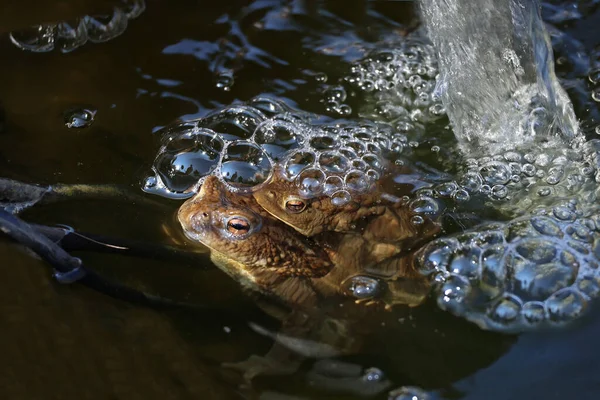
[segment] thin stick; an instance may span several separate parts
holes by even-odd
[[[209,250],[203,247],[191,251],[186,248],[180,247],[156,244],[127,239],[111,237],[95,234],[78,232],[70,228],[56,227],[52,227],[41,225],[31,224],[30,226],[36,231],[42,234],[61,246],[65,251],[92,251],[96,252],[120,254],[128,256],[148,258],[171,261],[176,262],[180,261],[187,264],[194,263],[194,268],[199,268],[205,270],[215,269],[209,257]]]
[[[139,194],[131,190],[129,186],[108,185],[60,184],[49,186],[43,186],[25,183],[10,179],[4,178],[0,178],[0,202],[7,208],[16,213],[18,213],[37,204],[49,204],[67,200],[82,199],[107,199],[125,201],[162,207],[166,207],[166,204],[158,201],[153,198]]]
[[[231,314],[236,314],[235,310],[220,307],[178,302],[149,294],[106,279],[94,271],[85,268],[80,259],[73,257],[49,238],[38,232],[28,224],[12,214],[0,209],[0,231],[15,241],[25,246],[33,251],[52,266],[59,274],[58,279],[76,277],[78,282],[111,297],[133,303],[158,307],[180,307]]]

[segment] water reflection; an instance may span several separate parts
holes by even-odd
[[[385,20],[371,9],[364,25],[341,22],[333,11],[316,18],[308,14],[295,17],[298,24],[292,25],[278,2],[268,3],[261,13],[245,15],[239,28],[256,47],[285,61],[288,65],[261,58],[268,66],[249,60],[234,72],[235,82],[228,93],[216,87],[211,66],[215,53],[201,60],[190,54],[164,55],[162,50],[187,38],[219,47],[218,40],[227,36],[228,25],[222,22],[219,33],[212,30],[221,14],[239,12],[238,4],[179,9],[170,2],[157,1],[117,39],[102,46],[91,46],[62,58],[56,53],[33,59],[18,51],[7,41],[1,45],[0,92],[6,117],[0,145],[2,175],[38,182],[121,182],[138,187],[141,165],[151,165],[158,145],[150,132],[180,116],[190,120],[238,99],[245,101],[264,92],[276,92],[301,109],[326,114],[318,89],[323,79],[313,79],[307,70],[327,75],[330,84],[347,75],[351,64],[383,40],[381,33],[394,29],[409,30],[405,20],[406,6],[373,2],[372,7],[394,7]],[[130,397],[134,394],[226,398],[239,383],[238,376],[222,392],[212,388],[205,377],[223,373],[221,361],[238,361],[267,350],[272,342],[246,328],[246,320],[151,312],[116,303],[75,288],[54,288],[40,264],[9,247],[2,249],[2,258],[23,269],[10,269],[3,284],[5,327],[3,341],[11,374],[5,375],[8,385],[2,385],[8,398],[43,397],[50,390],[70,396],[75,395]],[[562,334],[522,336],[504,357],[513,339],[481,332],[430,307],[432,315],[411,321],[408,315],[386,322],[386,326],[418,324],[412,336],[405,333],[408,327],[392,329],[384,340],[369,342],[383,357],[370,350],[344,361],[360,367],[359,378],[369,367],[378,367],[395,386],[415,384],[429,390],[440,389],[445,398],[493,396],[486,389],[498,386],[497,394],[512,393],[515,399],[574,392],[595,399],[593,365],[598,327],[590,322]],[[29,220],[67,223],[93,231],[117,232],[156,241],[167,241],[157,226],[173,216],[125,204],[112,208],[103,203],[42,209],[26,216]],[[151,264],[89,255],[97,267],[137,268],[128,279],[147,277],[145,284],[164,290],[170,295],[204,299],[209,296],[222,305],[227,294],[238,293],[231,308],[247,305],[232,283],[216,275],[174,276],[172,269],[157,264],[154,278],[149,275]],[[585,82],[588,68],[574,58],[583,51],[595,61],[597,35],[590,33],[598,14],[591,13],[571,26],[561,27],[571,40],[579,40],[585,47],[566,45],[561,51],[567,61],[556,72],[574,83],[569,92],[579,116],[591,124],[594,135],[596,106]],[[93,125],[86,129],[86,135],[65,135],[63,112],[74,104],[93,104],[100,110]],[[308,389],[304,373],[292,377],[256,380],[255,387],[300,395]],[[276,332],[277,324],[253,309],[246,317]],[[361,327],[385,335],[379,320]],[[169,95],[160,97],[165,89],[159,78],[182,83],[168,88]],[[253,23],[264,23],[271,31],[251,30]],[[138,67],[155,78],[146,81],[134,69]],[[69,373],[52,376],[47,372],[64,367]],[[88,388],[72,384],[78,376],[87,381]],[[440,139],[442,158],[450,144]],[[326,392],[313,391],[311,397],[328,397]],[[434,372],[452,367],[438,380]],[[138,89],[157,94],[136,97]],[[322,371],[308,362],[303,369]],[[350,97],[353,112],[360,100]],[[439,355],[433,354],[432,343],[438,347]],[[147,385],[152,376],[157,384]]]

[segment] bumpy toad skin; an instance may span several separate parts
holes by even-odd
[[[430,239],[438,233],[440,229],[438,224],[428,219],[421,225],[412,224],[411,220],[414,215],[402,202],[387,200],[377,185],[372,192],[359,195],[354,195],[352,200],[344,206],[335,206],[332,202],[330,197],[325,196],[309,199],[303,199],[298,194],[298,188],[294,183],[283,178],[278,171],[273,177],[271,181],[252,194],[263,209],[304,235],[313,236],[325,231],[346,232],[362,232],[364,238],[372,242],[395,244],[398,249],[409,250],[417,243]]]
[[[265,212],[251,196],[229,192],[217,178],[208,176],[197,195],[183,204],[178,213],[179,220],[188,238],[202,243],[210,248],[213,262],[245,287],[253,291],[273,296],[292,306],[310,307],[318,304],[320,299],[344,293],[342,285],[347,279],[368,269],[370,274],[377,276],[380,270],[384,273],[381,278],[392,281],[407,279],[422,289],[424,280],[412,268],[412,255],[397,255],[396,247],[369,241],[356,232],[344,233],[327,232],[312,238],[305,237]],[[392,294],[390,304],[402,303],[419,304],[427,291],[421,290],[417,300],[413,295],[408,302],[404,293]]]
[[[178,218],[188,238],[200,242],[210,248],[213,262],[249,290],[269,294],[274,294],[289,302],[301,303],[314,293],[309,284],[309,278],[318,278],[326,275],[334,266],[326,251],[311,240],[302,236],[279,221],[273,218],[258,206],[252,197],[228,192],[222,183],[216,177],[208,177],[197,195],[184,203],[179,210]]]

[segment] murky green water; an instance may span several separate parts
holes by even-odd
[[[410,2],[372,1],[366,14],[359,0],[345,7],[329,1],[316,17],[300,11],[301,2],[264,1],[215,3],[208,6],[189,1],[172,2],[148,0],[146,12],[131,22],[123,35],[104,44],[87,44],[71,53],[34,54],[18,50],[3,33],[0,43],[0,104],[3,119],[0,134],[0,176],[38,183],[116,183],[138,189],[155,156],[159,142],[152,132],[177,118],[199,117],[220,106],[266,93],[281,98],[303,110],[326,114],[321,92],[327,86],[319,73],[325,73],[330,84],[346,74],[350,65],[383,38],[412,29],[415,19]],[[239,388],[239,376],[220,367],[221,362],[238,361],[267,351],[272,341],[250,330],[249,321],[274,329],[278,323],[261,314],[240,292],[235,283],[218,271],[203,271],[193,266],[81,252],[86,264],[131,285],[171,298],[221,307],[232,312],[156,310],[120,302],[77,285],[60,286],[51,279],[48,266],[4,241],[0,246],[0,256],[5,273],[0,292],[0,351],[4,361],[0,367],[0,397],[10,399],[241,398],[267,391],[319,398],[351,398],[345,383],[335,390],[320,388],[311,371],[312,361],[306,362],[300,372],[291,377],[257,379],[255,391]],[[509,336],[484,332],[429,305],[399,314],[374,314],[368,321],[371,342],[360,355],[343,358],[364,368],[379,367],[396,386],[411,385],[438,391],[446,398],[503,399],[598,398],[600,389],[597,382],[600,326],[594,313],[573,327],[562,331]],[[65,223],[79,230],[164,243],[170,240],[167,232],[179,229],[173,218],[180,202],[163,200],[164,208],[126,202],[79,201],[37,208],[23,215],[26,220],[48,224]],[[589,8],[584,17],[556,25],[584,47],[563,46],[556,49],[559,76],[581,83],[590,71],[578,71],[577,52],[598,60],[600,11]],[[577,113],[593,136],[597,106],[591,99],[592,85],[584,84],[585,91],[573,97]],[[93,125],[81,130],[65,128],[63,113],[74,106],[98,110]],[[38,22],[15,11],[2,31]],[[219,72],[233,70],[235,80],[229,91],[218,87]],[[347,102],[357,110],[361,96]]]

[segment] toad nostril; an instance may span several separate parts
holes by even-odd
[[[202,213],[202,217],[207,218],[209,217],[208,213],[204,212]]]

